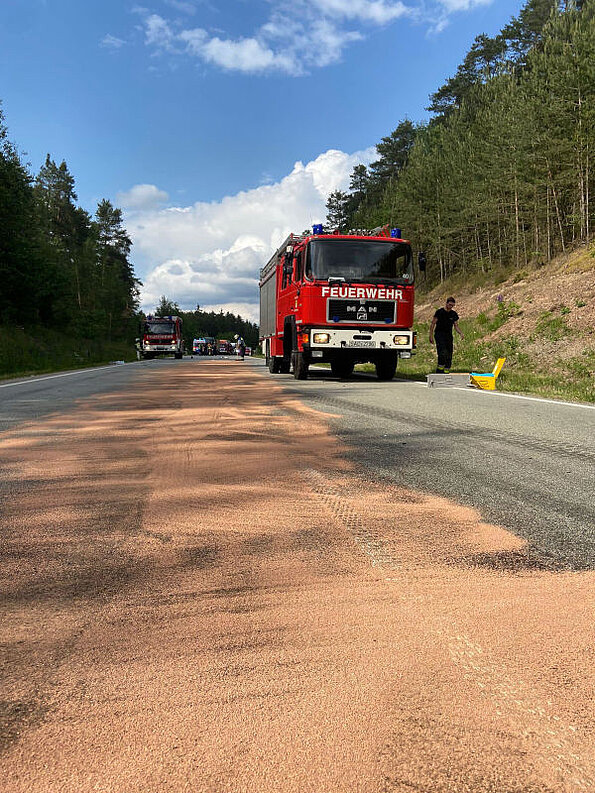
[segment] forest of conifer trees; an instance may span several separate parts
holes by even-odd
[[[48,155],[37,176],[33,177],[23,163],[15,144],[11,140],[0,108],[0,329],[2,333],[0,348],[0,374],[68,367],[104,361],[112,357],[132,357],[142,314],[139,310],[139,282],[130,261],[131,241],[123,225],[122,211],[105,199],[99,202],[94,217],[76,204],[75,180],[64,161],[58,164]],[[187,349],[191,349],[192,337],[202,334],[232,338],[235,332],[242,334],[250,346],[258,344],[258,326],[228,312],[181,311],[178,305],[164,296],[158,311],[180,314],[184,321],[184,333]]]
[[[0,237],[0,324],[37,325],[61,329],[78,337],[92,337],[99,334],[108,341],[133,335],[136,323],[133,319],[138,308],[138,282],[129,259],[131,242],[122,224],[122,213],[107,200],[99,202],[94,218],[76,204],[75,182],[64,161],[58,164],[49,156],[34,179],[22,163],[15,145],[10,141],[3,118],[0,114],[0,222],[3,232]]]
[[[379,161],[353,169],[349,193],[337,191],[329,195],[327,224],[342,229],[389,225],[401,227],[417,249],[426,253],[430,283],[441,281],[455,273],[466,275],[544,263],[575,244],[590,240],[595,220],[595,203],[592,199],[595,110],[595,0],[529,0],[497,37],[478,36],[456,73],[430,97],[431,121],[419,125],[405,119],[377,145]]]

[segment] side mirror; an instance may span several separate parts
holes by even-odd
[[[426,258],[425,253],[421,252],[418,255],[418,268],[420,272],[425,272],[426,270]]]
[[[293,272],[293,253],[286,253],[283,268],[283,272],[286,276],[290,277]]]

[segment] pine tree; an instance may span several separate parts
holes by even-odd
[[[371,164],[369,171],[371,184],[378,189],[384,188],[388,182],[398,179],[399,175],[406,164],[416,136],[416,129],[412,122],[404,119],[389,136],[383,138],[376,146],[380,158]]]
[[[49,265],[44,268],[41,253],[31,176],[21,162],[16,148],[9,140],[3,114],[0,107],[0,320],[19,323],[36,319],[44,313],[43,296],[50,271]]]
[[[331,229],[336,229],[344,232],[347,228],[349,217],[347,206],[349,199],[349,195],[341,191],[337,190],[330,194],[326,203],[327,214],[326,219],[326,225]]]
[[[74,180],[64,161],[58,166],[48,155],[36,179],[34,188],[46,250],[58,274],[58,290],[61,296],[59,300],[63,321],[67,324],[83,311],[83,288],[90,264],[89,256],[85,255],[85,245],[91,233],[90,217],[86,212],[75,205],[77,198],[74,188]]]
[[[160,317],[181,315],[180,309],[177,303],[169,299],[164,295],[162,295],[159,303],[155,309],[154,315]]]
[[[129,258],[132,243],[122,224],[122,212],[104,198],[98,205],[94,227],[96,239],[96,266],[95,277],[101,310],[107,315],[108,334],[110,338],[115,324],[119,328],[123,321],[132,316],[138,307],[140,282],[135,277]]]

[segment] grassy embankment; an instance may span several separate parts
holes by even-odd
[[[429,325],[435,309],[443,305],[449,293],[457,296],[457,310],[461,316],[460,326],[465,336],[463,342],[456,334],[452,372],[491,371],[498,357],[506,357],[506,362],[497,384],[498,390],[585,402],[595,402],[595,246],[575,251],[546,266],[520,272],[477,275],[473,278],[452,280],[424,294],[423,288],[418,291],[415,328],[418,333],[418,351],[411,361],[400,361],[397,377],[424,380],[427,373],[436,371],[436,348],[429,344]]]
[[[0,327],[0,378],[9,378],[67,370],[105,364],[115,360],[135,360],[136,355],[133,345],[127,342],[113,342],[109,343],[104,340],[80,339],[56,331],[43,328],[30,328]]]
[[[553,359],[549,365],[532,358],[526,350],[524,340],[513,334],[490,340],[485,337],[492,331],[501,328],[507,320],[507,313],[517,311],[517,304],[502,304],[495,316],[489,317],[482,313],[473,319],[463,320],[459,323],[465,337],[462,342],[456,335],[452,372],[490,371],[499,357],[506,357],[506,363],[498,379],[498,390],[595,403],[595,351],[587,348],[582,354],[565,359]],[[399,376],[414,379],[424,379],[427,373],[435,371],[436,361],[435,348],[428,343],[429,323],[416,323],[418,334],[418,350],[416,356],[409,361],[401,361],[399,367]],[[535,332],[547,339],[558,340],[569,332],[563,315],[547,314]]]

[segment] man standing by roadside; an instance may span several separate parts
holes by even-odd
[[[454,311],[455,300],[454,297],[448,297],[446,303],[445,308],[441,308],[436,311],[432,320],[429,333],[429,340],[431,344],[436,343],[438,361],[437,366],[436,373],[449,373],[452,364],[453,346],[453,336],[452,331],[453,327],[462,339],[464,338],[463,334],[458,326],[459,315]]]
[[[244,360],[246,344],[243,338],[237,334],[234,337],[236,341],[236,351],[237,359],[242,361]]]

